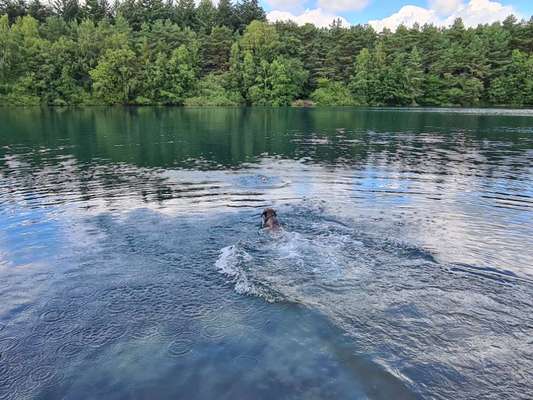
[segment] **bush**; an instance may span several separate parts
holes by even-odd
[[[41,102],[40,98],[33,93],[35,84],[32,76],[26,76],[16,81],[14,85],[10,87],[7,85],[2,85],[2,91],[4,95],[0,94],[0,105],[5,106],[11,105],[14,106],[28,106],[39,105]]]
[[[184,104],[186,106],[239,106],[243,101],[240,95],[225,88],[223,84],[227,80],[224,75],[210,74],[201,79],[198,85],[196,96],[185,99]]]
[[[311,98],[318,106],[352,106],[356,105],[354,100],[347,85],[341,82],[330,81],[326,79],[320,79],[318,82],[318,88],[311,94]]]

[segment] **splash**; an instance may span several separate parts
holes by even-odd
[[[235,289],[238,294],[259,294],[254,285],[249,282],[246,272],[246,263],[251,262],[253,258],[245,251],[237,246],[229,246],[222,249],[220,255],[215,264],[217,270],[229,277],[235,284]]]
[[[297,303],[319,311],[353,338],[360,352],[369,355],[408,384],[421,380],[411,372],[425,370],[424,382],[430,382],[444,397],[452,396],[454,385],[442,385],[439,380],[446,375],[453,381],[463,381],[473,392],[483,384],[483,376],[471,372],[483,368],[485,354],[494,354],[491,363],[499,368],[501,376],[528,365],[531,356],[522,326],[531,303],[531,285],[506,274],[467,273],[475,269],[440,263],[426,250],[391,237],[372,235],[370,227],[336,219],[317,210],[291,209],[286,220],[287,231],[275,237],[263,233],[243,240],[221,250],[216,268],[231,281],[238,293],[262,297],[268,301]],[[494,326],[506,326],[495,332]],[[502,276],[506,279],[493,279]]]

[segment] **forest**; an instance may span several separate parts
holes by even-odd
[[[447,28],[430,25],[407,27],[401,26],[395,31],[377,32],[369,25],[342,26],[340,21],[333,21],[327,29],[308,24],[299,26],[291,22],[267,23],[265,13],[256,0],[220,0],[216,7],[211,0],[201,0],[197,6],[194,0],[125,0],[112,4],[105,0],[55,0],[50,4],[35,0],[0,0],[0,105],[156,105],[223,106],[249,105],[266,106],[308,105],[329,106],[533,106],[533,19],[521,20],[511,16],[501,22],[469,28],[459,19]]]

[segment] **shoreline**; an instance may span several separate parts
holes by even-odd
[[[380,106],[370,106],[324,105],[302,106],[269,106],[247,105],[220,105],[222,106],[208,105],[204,106],[198,105],[191,106],[183,105],[158,105],[116,104],[112,105],[104,104],[88,104],[54,105],[40,104],[38,105],[0,105],[0,109],[11,109],[18,108],[35,109],[39,108],[44,109],[67,109],[114,108],[118,109],[135,108],[187,109],[252,109],[257,110],[261,109],[278,110],[286,109],[307,110],[337,109],[354,110],[399,110],[414,111],[437,110],[508,110],[533,111],[533,106],[497,105],[455,106],[453,105],[431,106],[427,105],[423,106],[419,105],[415,106],[388,105]]]

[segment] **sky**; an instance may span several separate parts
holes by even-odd
[[[432,23],[436,25],[450,25],[457,17],[461,17],[467,26],[475,26],[481,23],[488,23],[505,19],[509,14],[528,19],[533,15],[533,0],[260,0],[267,13],[269,21],[284,20],[293,20],[300,24],[310,22],[320,26],[328,26],[334,18],[341,18],[344,25],[357,24],[369,24],[379,31],[386,27],[393,30],[402,23],[408,26],[416,22],[422,25],[426,23]]]

